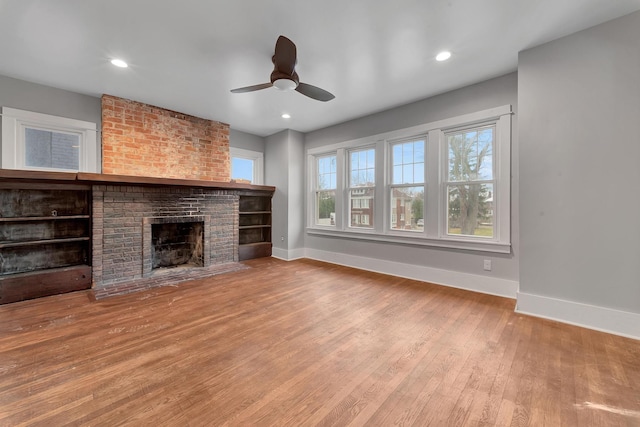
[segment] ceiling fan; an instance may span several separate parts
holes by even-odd
[[[290,90],[294,89],[298,92],[306,96],[316,100],[325,102],[333,99],[336,97],[329,92],[315,86],[300,82],[298,74],[295,72],[296,58],[296,47],[294,43],[286,37],[280,35],[276,43],[275,52],[272,58],[274,69],[270,77],[270,82],[231,90],[232,93],[239,93],[250,92],[268,88],[273,86],[281,90]]]

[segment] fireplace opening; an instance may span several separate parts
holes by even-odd
[[[170,268],[183,266],[196,267],[204,267],[204,222],[200,222],[160,223],[151,225],[152,237],[151,241],[152,245],[152,269]]]

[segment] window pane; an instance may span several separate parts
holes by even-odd
[[[462,181],[489,180],[493,179],[493,152],[494,136],[495,132],[493,127],[487,127],[451,134],[447,134],[448,152],[448,181]]]
[[[455,235],[465,235],[492,238],[494,235],[494,216],[493,211],[494,207],[493,184],[469,184],[467,185],[448,185],[448,234]]]
[[[52,168],[70,170],[79,170],[79,158],[80,136],[76,134],[63,133],[29,128],[25,128],[25,166]]]
[[[391,188],[391,230],[399,230],[423,231],[424,227],[424,186],[416,186],[414,187]]]
[[[335,225],[335,191],[318,191],[316,194],[316,224],[321,225]]]
[[[395,144],[393,147],[392,155],[393,159],[393,165],[401,165],[402,163],[402,144]]]
[[[349,199],[349,205],[350,209],[349,213],[350,221],[350,227],[369,228],[373,228],[374,212],[374,188],[359,188],[350,190]]]
[[[318,171],[316,187],[318,189],[335,189],[337,176],[336,171],[336,156],[329,156],[321,157],[317,159],[317,169]]]
[[[425,144],[424,140],[416,140],[418,141],[407,142],[394,144],[392,151],[392,184],[416,184],[424,182],[424,150]]]
[[[232,157],[231,167],[232,171],[232,179],[246,181],[252,184],[254,176],[254,160],[235,157]]]
[[[350,159],[351,159],[350,164],[350,187],[371,186],[375,185],[375,149],[367,149],[358,151],[351,152]]]
[[[398,166],[393,166],[393,175],[392,184],[401,184],[402,182],[402,165],[396,165]]]

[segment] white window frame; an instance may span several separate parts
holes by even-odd
[[[253,175],[252,184],[257,185],[263,185],[264,179],[264,155],[262,152],[238,148],[234,147],[230,147],[231,166],[233,163],[232,158],[239,158],[253,161]],[[233,171],[231,171],[231,175],[233,176]]]
[[[345,164],[347,168],[346,177],[346,192],[345,196],[346,198],[347,214],[350,218],[352,208],[356,208],[351,203],[351,192],[354,190],[373,190],[374,194],[374,212],[375,212],[377,194],[376,189],[378,180],[377,171],[377,158],[378,154],[375,145],[365,145],[367,146],[351,147],[346,153]],[[374,175],[374,186],[351,186],[351,154],[354,152],[373,150],[374,150]],[[350,221],[346,225],[351,229],[355,229],[364,232],[369,232],[373,231],[376,224],[366,224],[367,227],[352,226]],[[362,225],[359,214],[356,223],[358,225]],[[338,189],[336,189],[336,194],[338,194]]]
[[[2,107],[2,154],[1,164],[3,169],[12,169],[67,172],[99,172],[97,153],[97,127],[96,123],[39,113],[7,107]],[[25,158],[25,128],[30,128],[47,131],[74,134],[79,136],[79,166],[77,170],[57,168],[50,168],[27,166]]]
[[[388,182],[386,184],[386,190],[388,201],[385,206],[388,210],[390,217],[387,230],[391,234],[404,235],[408,233],[416,235],[424,235],[426,230],[412,230],[392,229],[391,225],[395,222],[404,220],[404,213],[401,218],[396,215],[396,221],[393,221],[392,209],[391,202],[393,189],[399,189],[417,187],[423,187],[423,195],[427,195],[426,191],[427,187],[426,182],[426,177],[428,164],[427,159],[428,133],[396,139],[387,139],[386,143],[387,153]],[[425,151],[424,172],[423,181],[418,183],[402,184],[393,184],[393,155],[392,151],[394,145],[417,141],[424,140],[425,144]],[[426,206],[427,200],[423,199],[423,216],[426,216]],[[403,199],[400,206],[404,207],[404,201]]]
[[[336,152],[326,152],[310,157],[311,164],[310,165],[311,173],[314,179],[310,180],[312,187],[310,190],[311,198],[313,199],[310,204],[312,210],[309,211],[310,215],[310,222],[315,228],[336,229],[336,225],[339,221],[342,225],[342,220],[338,218],[339,209],[342,209],[342,205],[337,188],[340,187],[340,180],[342,179],[342,175],[338,161],[338,157]],[[318,205],[317,207],[318,193],[327,191],[334,191],[335,214],[334,224],[327,225],[319,224],[317,222]],[[319,175],[318,164],[318,160],[322,158],[335,157],[336,157],[336,188],[320,189],[317,182],[317,179]]]
[[[307,150],[307,180],[309,190],[307,200],[307,233],[366,240],[499,253],[511,253],[510,223],[511,163],[511,104],[386,133]],[[446,194],[443,190],[446,178],[446,142],[445,133],[458,128],[467,128],[493,124],[496,131],[493,157],[495,186],[494,191],[494,238],[448,235],[446,230],[448,216]],[[401,230],[391,230],[390,188],[391,176],[389,171],[391,160],[390,145],[400,140],[418,137],[426,135],[425,158],[425,170],[424,231],[407,233]],[[349,182],[347,178],[349,163],[349,153],[353,150],[362,149],[372,145],[376,146],[376,178],[374,214],[377,218],[373,229],[362,229],[349,226]],[[337,153],[336,225],[330,229],[314,225],[313,215],[315,207],[315,165],[315,158],[328,153]]]

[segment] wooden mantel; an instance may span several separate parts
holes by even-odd
[[[27,182],[36,182],[51,181],[95,185],[129,185],[152,186],[168,186],[197,187],[215,189],[275,191],[275,187],[231,182],[222,182],[199,180],[166,178],[103,174],[83,172],[55,172],[0,169],[0,180]]]

